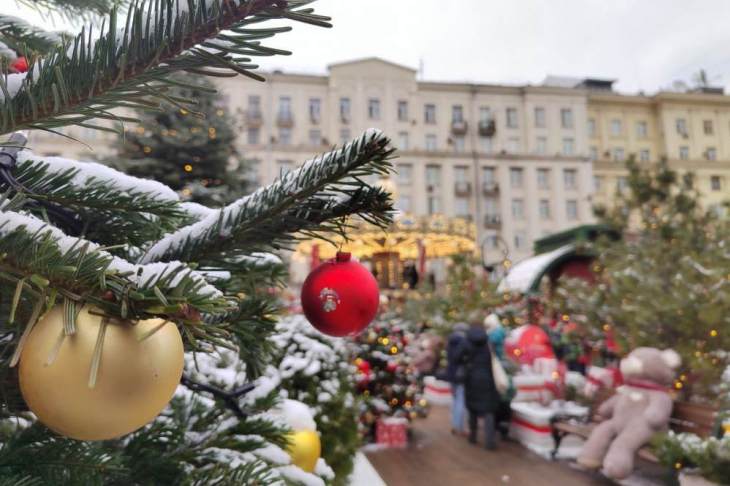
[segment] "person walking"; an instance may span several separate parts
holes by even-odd
[[[477,427],[479,418],[483,416],[486,439],[486,448],[491,450],[496,448],[496,441],[495,414],[499,408],[500,396],[493,378],[491,353],[489,347],[487,334],[481,322],[470,328],[467,334],[467,345],[462,352],[460,361],[464,363],[466,374],[464,383],[465,389],[465,401],[469,416],[469,440],[472,444],[477,442]]]
[[[451,385],[452,400],[451,407],[451,432],[454,434],[463,434],[466,414],[464,382],[465,376],[465,365],[463,362],[464,351],[467,346],[466,333],[469,328],[467,324],[463,323],[458,323],[454,325],[452,332],[449,336],[447,344],[447,360],[446,379]]]

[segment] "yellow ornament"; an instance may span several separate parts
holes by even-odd
[[[302,430],[292,433],[288,436],[289,444],[287,451],[291,457],[292,463],[307,472],[312,473],[315,469],[318,460],[321,454],[321,447],[320,438],[317,432],[308,430]]]
[[[170,401],[182,376],[184,360],[184,350],[181,336],[175,324],[158,319],[140,321],[134,324],[106,320],[89,312],[92,308],[85,305],[78,314],[75,334],[64,337],[63,306],[56,306],[37,322],[24,345],[20,356],[19,377],[21,392],[28,406],[42,423],[59,434],[81,440],[105,440],[119,437],[137,430],[155,418]],[[101,339],[101,351],[96,374],[91,371],[94,354]]]

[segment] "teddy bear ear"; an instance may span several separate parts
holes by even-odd
[[[677,352],[671,349],[667,349],[662,351],[662,358],[666,365],[673,369],[675,369],[679,367],[681,363],[681,358]]]

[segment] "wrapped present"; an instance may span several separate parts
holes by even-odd
[[[621,372],[615,367],[606,368],[594,366],[590,366],[587,371],[586,378],[586,383],[583,389],[583,394],[587,397],[593,397],[600,389],[609,389],[614,388],[622,384]]]
[[[554,447],[552,432],[551,420],[556,414],[567,415],[578,418],[583,417],[588,413],[588,409],[574,403],[555,400],[546,405],[534,402],[512,402],[511,407],[510,436],[534,452],[544,457],[549,457]],[[569,458],[575,458],[584,440],[576,436],[566,436],[561,444],[558,457]]]
[[[536,358],[533,363],[532,367],[534,372],[540,374],[547,376],[552,376],[554,372],[558,372],[558,360],[554,358]]]
[[[382,418],[377,421],[376,428],[376,443],[383,446],[390,447],[406,447],[408,442],[407,435],[408,420],[404,418],[399,418],[391,417],[389,418]]]
[[[517,374],[513,377],[513,384],[516,390],[516,394],[513,401],[520,402],[547,402],[553,397],[553,393],[549,388],[546,382],[547,378],[541,374],[521,372]]]
[[[450,405],[452,401],[451,386],[449,382],[443,381],[431,376],[426,376],[424,379],[424,398],[433,404],[440,405]]]

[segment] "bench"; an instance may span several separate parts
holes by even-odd
[[[673,411],[669,423],[669,429],[678,432],[684,432],[693,433],[704,438],[711,435],[717,422],[718,409],[713,406],[680,401],[674,403]],[[583,421],[570,417],[556,415],[551,420],[552,436],[555,444],[551,455],[554,460],[559,450],[562,439],[569,435],[575,435],[587,439],[593,429],[602,419],[597,413],[600,404],[611,396],[613,391],[600,391],[592,403],[588,413]],[[637,453],[638,457],[649,462],[658,463],[658,459],[649,446],[644,446]]]

